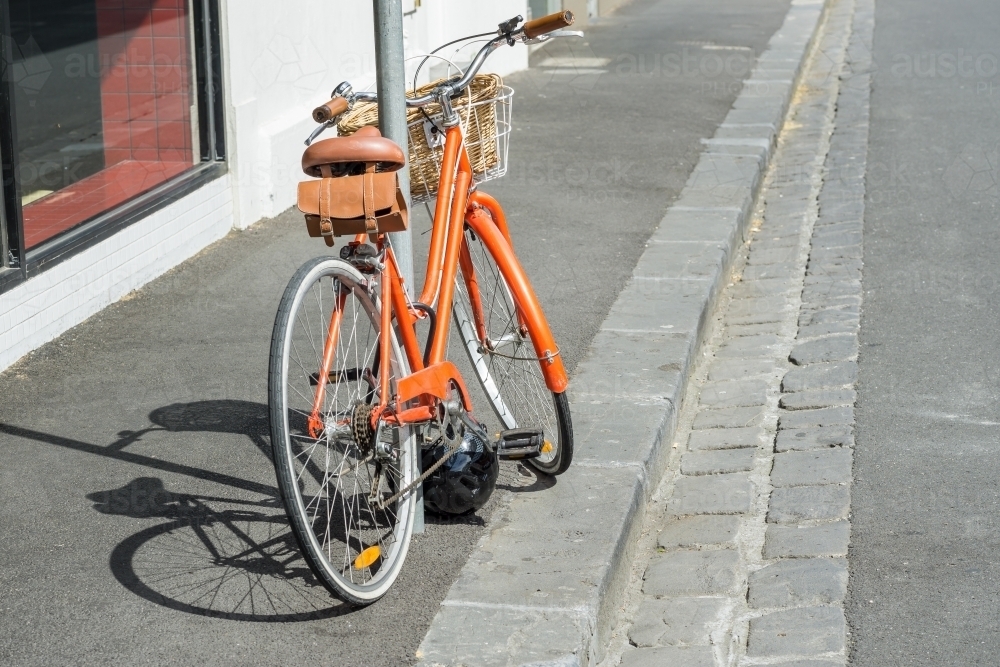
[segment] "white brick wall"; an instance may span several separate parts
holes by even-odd
[[[42,273],[0,296],[0,373],[25,354],[52,339],[192,256],[211,243],[223,237],[234,227],[232,195],[230,177],[226,175],[209,183],[182,199],[133,224],[120,232]]]

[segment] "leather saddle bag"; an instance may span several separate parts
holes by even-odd
[[[298,208],[305,216],[308,232],[311,237],[323,237],[328,246],[333,246],[335,236],[368,233],[373,239],[379,233],[404,231],[408,225],[408,213],[404,197],[398,186],[398,178],[396,172],[375,172],[375,163],[366,163],[364,174],[333,177],[329,165],[321,168],[322,178],[298,183]]]

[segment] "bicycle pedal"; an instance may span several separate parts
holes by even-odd
[[[496,445],[497,457],[504,460],[517,460],[534,458],[540,455],[544,444],[544,435],[541,429],[522,428],[506,430],[500,433]]]

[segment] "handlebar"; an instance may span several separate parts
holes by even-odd
[[[468,67],[464,75],[456,81],[447,83],[452,87],[451,95],[456,95],[464,91],[475,76],[489,55],[504,42],[512,46],[517,42],[530,42],[538,39],[552,32],[570,25],[575,21],[572,11],[559,12],[530,21],[519,29],[513,30],[503,30],[513,23],[520,22],[514,20],[501,24],[500,34],[482,47]],[[420,106],[415,103],[411,106]],[[435,96],[431,95],[432,101]]]
[[[312,115],[313,119],[318,123],[325,123],[349,110],[350,104],[348,100],[342,97],[334,97],[333,99],[313,110]]]
[[[505,43],[512,46],[518,42],[538,43],[557,36],[583,36],[578,32],[566,31],[556,32],[575,23],[572,11],[562,11],[527,22],[520,28],[515,28],[523,19],[519,16],[500,24],[497,36],[489,40],[478,52],[462,76],[447,81],[430,93],[419,97],[406,99],[406,107],[421,107],[438,101],[449,108],[448,100],[462,94],[477,74],[488,56],[501,45]],[[350,109],[356,100],[377,102],[377,92],[371,91],[353,92],[349,83],[343,82],[334,90],[331,100],[313,110],[312,117],[320,125],[305,142],[307,146],[326,128],[332,126],[338,117]]]
[[[527,22],[521,29],[524,35],[529,39],[534,39],[546,34],[569,26],[573,24],[575,19],[572,11],[564,11],[555,13]]]

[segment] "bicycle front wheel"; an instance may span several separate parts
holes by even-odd
[[[348,263],[332,258],[319,258],[304,265],[290,281],[278,309],[270,355],[269,394],[272,445],[279,489],[294,533],[307,563],[329,590],[352,604],[370,604],[385,594],[398,575],[405,558],[411,537],[416,497],[414,493],[396,495],[419,475],[415,434],[410,427],[364,430],[371,407],[379,402],[380,375],[387,372],[393,380],[409,372],[392,331],[380,332],[380,305],[367,290],[368,281]],[[392,336],[392,359],[380,359],[380,335]]]
[[[565,393],[551,392],[546,385],[531,339],[530,327],[518,317],[513,293],[489,251],[471,228],[466,228],[463,243],[469,254],[463,258],[461,275],[457,276],[453,311],[456,324],[477,377],[503,428],[542,428],[545,443],[540,457],[528,460],[536,469],[549,474],[560,474],[568,469],[572,459],[573,437],[569,405]],[[483,336],[477,326],[477,318],[481,324]]]

